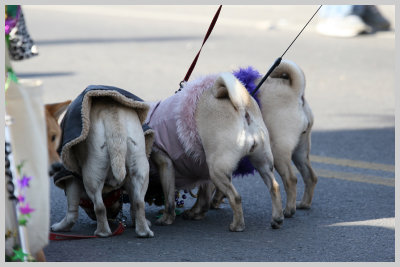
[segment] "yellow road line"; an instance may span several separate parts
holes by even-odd
[[[383,185],[388,186],[395,187],[395,179],[393,178],[386,178],[382,177],[372,176],[361,174],[345,172],[341,172],[333,171],[322,169],[314,169],[318,177],[332,178],[350,181],[360,182],[374,184]]]
[[[346,159],[327,157],[312,155],[310,155],[310,160],[313,162],[329,164],[344,166],[359,168],[369,169],[390,172],[395,172],[395,165],[383,164],[361,161]]]

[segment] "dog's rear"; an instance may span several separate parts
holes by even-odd
[[[108,236],[112,234],[107,221],[106,210],[102,198],[102,194],[107,188],[115,189],[123,186],[127,190],[131,204],[131,214],[136,226],[136,233],[141,237],[151,237],[155,234],[149,229],[148,223],[145,218],[145,210],[144,197],[148,186],[149,166],[146,155],[144,135],[139,118],[136,112],[130,108],[121,105],[109,99],[98,98],[92,102],[90,113],[90,128],[87,139],[76,146],[76,152],[81,168],[83,180],[86,192],[94,204],[94,208],[97,220],[97,227],[95,234],[101,236]]]
[[[261,105],[261,110],[264,121],[269,131],[271,140],[271,148],[274,156],[275,166],[283,180],[287,197],[286,207],[284,213],[286,217],[290,217],[296,212],[296,188],[297,178],[291,166],[291,160],[292,160],[302,176],[305,183],[305,188],[302,200],[297,206],[297,208],[310,208],[314,189],[317,182],[317,177],[312,168],[309,160],[311,131],[313,123],[313,115],[304,95],[305,83],[306,83],[303,71],[294,63],[290,61],[284,60],[272,73],[270,78],[261,86],[259,93],[259,97]]]
[[[279,187],[272,172],[273,168],[273,160],[269,140],[268,132],[257,104],[244,87],[231,73],[222,73],[211,90],[204,92],[198,104],[196,114],[196,120],[200,137],[205,151],[211,179],[215,186],[227,196],[234,213],[234,219],[230,227],[230,231],[242,231],[244,227],[243,214],[241,204],[241,198],[231,182],[231,176],[241,158],[247,155],[254,166],[258,171],[269,189],[272,200],[272,218],[271,225],[275,228],[279,228],[283,220],[280,192]],[[199,209],[195,205],[194,209]]]

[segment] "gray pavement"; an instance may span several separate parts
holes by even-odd
[[[137,239],[131,223],[121,236],[102,239],[51,242],[45,250],[48,261],[310,261],[368,261],[375,262],[395,260],[395,189],[394,184],[395,126],[395,35],[394,31],[384,32],[347,39],[327,37],[316,34],[314,21],[304,32],[284,57],[301,65],[307,78],[306,97],[314,113],[315,121],[312,137],[312,163],[319,177],[312,208],[306,211],[298,211],[293,218],[285,220],[282,229],[274,230],[269,227],[271,204],[267,189],[258,175],[233,180],[242,197],[246,228],[243,233],[232,233],[227,229],[233,215],[228,203],[219,210],[211,210],[203,221],[186,221],[179,217],[173,225],[167,227],[151,226],[156,236],[152,239]],[[113,85],[130,91],[148,101],[162,99],[174,93],[198,50],[217,6],[25,6],[24,11],[29,31],[39,48],[40,56],[20,62],[12,62],[18,77],[43,80],[44,101],[48,103],[73,99],[89,84]],[[263,72],[280,56],[315,10],[317,6],[224,6],[219,20],[200,57],[191,79],[210,73],[233,70],[251,65]],[[59,221],[65,215],[66,203],[64,193],[59,189],[51,186],[51,223]],[[71,231],[75,234],[93,234],[96,224],[81,212],[77,223]],[[379,6],[394,27],[394,6]],[[146,217],[154,223],[159,208],[147,205]],[[304,188],[300,177],[298,187],[300,197]],[[189,208],[195,199],[189,199],[184,207]],[[128,214],[129,207],[124,204],[124,212]]]

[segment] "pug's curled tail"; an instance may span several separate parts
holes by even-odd
[[[289,81],[290,85],[291,88],[299,93],[299,95],[303,95],[306,83],[304,74],[300,67],[295,63],[291,61],[287,60],[282,60],[279,66],[272,72],[270,77],[273,78],[279,78],[284,79]]]
[[[216,81],[212,90],[214,97],[219,98],[229,98],[233,106],[237,110],[241,113],[245,113],[245,110],[251,100],[250,99],[251,97],[241,82],[231,73],[227,72],[222,72],[219,76]]]

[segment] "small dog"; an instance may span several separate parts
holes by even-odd
[[[47,134],[47,144],[49,160],[49,168],[50,166],[49,173],[51,177],[56,170],[54,169],[61,164],[61,160],[57,150],[59,146],[62,132],[58,121],[61,115],[68,107],[72,100],[66,100],[68,101],[58,103],[46,104],[45,107],[46,132]]]
[[[128,92],[118,88],[102,86],[90,86],[76,99],[72,103],[63,120],[63,137],[61,155],[64,166],[70,171],[82,177],[82,181],[75,177],[68,177],[64,179],[63,184],[67,198],[68,209],[65,218],[50,227],[54,231],[69,231],[77,219],[80,199],[87,195],[94,204],[94,211],[97,222],[97,228],[93,234],[102,237],[106,237],[112,235],[107,219],[106,209],[102,196],[116,189],[123,188],[127,191],[130,200],[132,220],[135,226],[135,231],[139,237],[153,237],[154,233],[149,229],[149,223],[145,217],[145,208],[144,197],[147,189],[149,176],[149,164],[147,158],[145,137],[143,132],[142,125],[148,110],[148,104],[127,98]],[[70,139],[71,131],[75,126],[65,119],[74,118],[75,113],[83,122],[78,124],[82,129],[78,128],[79,136]]]
[[[243,231],[245,227],[240,196],[231,182],[232,175],[240,159],[247,155],[253,166],[257,169],[268,188],[272,199],[272,215],[271,226],[278,229],[283,223],[283,213],[279,186],[275,179],[273,172],[273,161],[268,132],[257,104],[244,87],[231,73],[222,73],[205,77],[186,84],[182,91],[158,103],[153,103],[146,121],[155,132],[155,139],[151,159],[158,171],[165,199],[165,207],[162,217],[158,219],[156,223],[162,225],[171,224],[175,218],[175,188],[182,189],[189,189],[200,185],[199,198],[192,210],[186,211],[186,216],[191,217],[203,216],[204,211],[208,209],[207,204],[203,200],[208,201],[212,193],[208,184],[213,183],[223,194],[227,196],[233,212],[233,221],[229,227],[230,231]]]
[[[286,206],[284,210],[285,217],[292,217],[296,210],[296,190],[297,178],[291,165],[292,160],[301,174],[305,184],[305,189],[301,202],[297,203],[297,208],[302,209],[310,209],[315,187],[318,179],[311,165],[309,157],[311,145],[311,131],[313,123],[313,114],[304,96],[305,84],[305,77],[303,71],[293,61],[283,60],[279,66],[272,72],[270,77],[266,81],[260,88],[257,96],[260,103],[260,107],[263,118],[269,132],[272,153],[274,158],[274,166],[282,178],[287,196]],[[224,197],[224,195],[217,189],[210,207],[218,208]],[[261,79],[256,79],[256,85]],[[200,200],[204,203],[208,200]]]
[[[290,217],[296,212],[296,190],[297,178],[291,165],[292,160],[302,176],[305,186],[304,193],[301,201],[297,204],[297,208],[302,209],[310,209],[315,187],[317,183],[318,179],[311,165],[309,157],[311,146],[311,132],[314,120],[311,109],[304,96],[306,83],[305,76],[303,72],[298,65],[291,61],[283,60],[271,75],[271,79],[267,79],[260,89],[259,97],[261,105],[261,111],[265,123],[270,133],[271,147],[274,158],[274,164],[277,171],[282,178],[287,196],[287,201],[284,213],[286,217]]]

